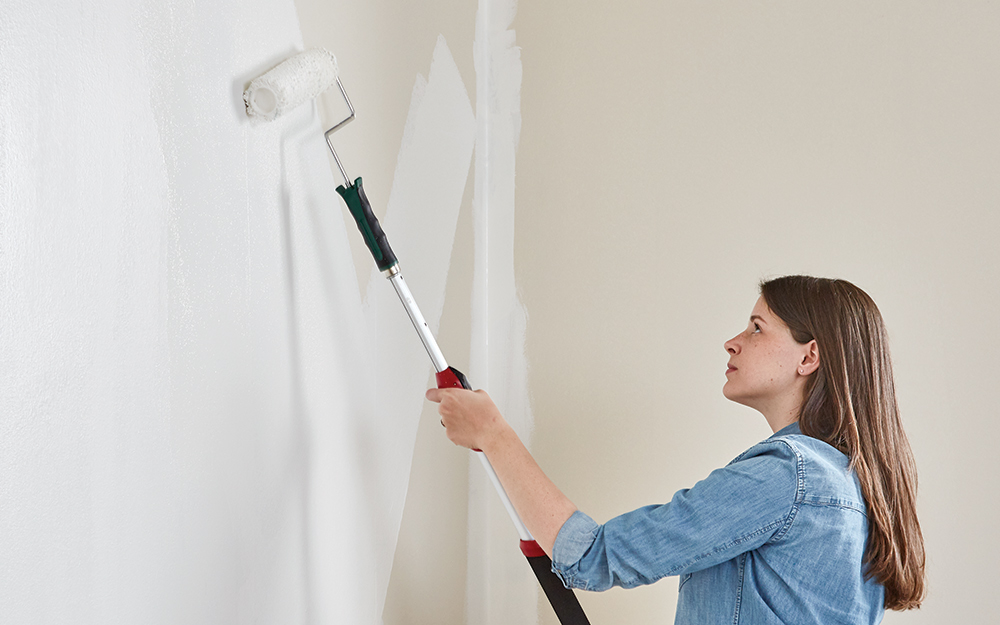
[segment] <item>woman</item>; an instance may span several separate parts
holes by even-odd
[[[485,451],[529,530],[553,561],[553,570],[570,586],[593,591],[652,583],[667,575],[680,575],[676,623],[784,623],[788,624],[879,623],[885,609],[902,610],[919,607],[924,593],[924,550],[915,508],[916,470],[897,409],[885,327],[875,303],[860,289],[846,281],[792,276],[764,282],[746,329],[723,345],[729,355],[724,396],[762,412],[774,434],[691,488],[679,491],[668,504],[643,507],[600,525],[581,512],[547,479],[484,391],[428,390],[427,398],[439,403],[442,422],[453,443]]]

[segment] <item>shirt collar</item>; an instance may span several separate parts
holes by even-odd
[[[796,421],[776,432],[770,438],[781,436],[801,434],[798,422]]]

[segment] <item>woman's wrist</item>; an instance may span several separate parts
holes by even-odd
[[[488,457],[501,453],[506,449],[510,449],[512,443],[519,440],[519,438],[514,430],[503,418],[498,416],[497,420],[488,431],[481,442],[480,450],[487,454]]]

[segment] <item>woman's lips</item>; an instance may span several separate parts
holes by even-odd
[[[737,370],[736,366],[728,365],[728,370],[727,368],[726,374],[728,374],[732,372]]]

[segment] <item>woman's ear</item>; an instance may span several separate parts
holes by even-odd
[[[801,375],[809,375],[817,370],[820,362],[817,341],[814,339],[802,346],[803,350],[802,358],[798,367],[798,373]]]

